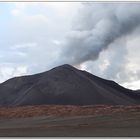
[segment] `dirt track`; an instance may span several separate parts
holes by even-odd
[[[37,111],[41,112],[41,107],[43,111],[44,109],[48,110],[48,106],[39,106],[35,107],[25,107],[21,108],[5,109],[5,114],[7,109],[7,111],[10,115],[11,112],[11,116],[9,115],[9,118],[4,117],[2,109],[0,111],[0,118],[1,116],[0,123],[0,136],[52,136],[54,137],[59,136],[63,137],[64,136],[68,137],[69,136],[108,136],[106,137],[119,136],[117,137],[123,136],[127,137],[132,136],[140,136],[140,107],[136,106],[127,107],[113,106],[78,106],[80,107],[74,106],[49,106],[49,111],[45,111],[39,114]],[[24,112],[22,115],[18,112]],[[31,108],[33,109],[31,112]]]

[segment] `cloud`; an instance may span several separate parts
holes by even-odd
[[[134,81],[131,83],[127,82],[122,84],[124,86],[130,89],[132,89],[136,90],[140,88],[139,84],[140,86],[140,80],[136,81]]]
[[[64,17],[70,15],[69,18],[70,21],[72,17],[73,19],[73,15],[74,17],[76,13],[77,15],[77,10],[80,6],[81,8],[81,3],[69,2],[45,2],[47,3],[43,3],[43,6],[52,10],[52,13],[55,13],[58,17],[56,18],[59,18],[60,15],[60,17],[65,19],[67,17]]]
[[[60,4],[56,2],[51,4],[46,2],[47,3],[17,3],[13,4],[13,3],[9,5],[11,10],[10,12],[15,11],[19,11],[20,14],[16,18],[12,16],[10,17],[8,22],[11,24],[7,25],[4,25],[5,30],[2,32],[0,34],[2,37],[3,42],[0,42],[1,46],[3,46],[0,52],[2,56],[1,62],[19,64],[17,65],[23,64],[27,66],[28,72],[30,74],[32,74],[47,70],[59,64],[54,62],[58,59],[60,59],[59,56],[61,49],[61,44],[63,44],[65,33],[70,30],[71,23],[70,22],[72,18],[75,14],[74,14],[77,10],[79,4],[74,4],[74,3],[69,6],[68,3],[62,3]],[[60,10],[61,8],[61,12],[57,12]],[[66,15],[68,16],[63,16]]]
[[[98,58],[101,52],[105,50],[115,41],[120,38],[122,38],[128,35],[134,31],[140,24],[140,19],[139,15],[140,9],[140,5],[138,4],[107,4],[100,4],[90,3],[90,4],[83,6],[83,7],[79,12],[82,16],[77,23],[77,24],[74,25],[74,29],[68,33],[65,47],[66,49],[61,53],[64,55],[69,55],[68,62],[75,65],[78,64],[91,60],[94,61]]]
[[[52,40],[52,44],[53,43],[56,45],[61,45],[61,42],[57,40]]]
[[[17,65],[10,63],[1,63],[0,66],[0,78],[1,76],[0,82],[2,82],[6,80],[7,79],[11,78],[12,77],[19,76],[27,74],[27,67],[23,65]]]
[[[23,2],[20,3],[16,2],[13,7],[12,9],[11,7],[11,15],[14,16],[19,16],[24,13],[25,7],[25,3]]]
[[[22,49],[35,47],[38,45],[35,43],[26,43],[24,44],[17,44],[13,46],[11,46],[11,49],[15,49],[14,50],[18,49]]]
[[[20,11],[17,9],[15,9],[11,11],[11,14],[14,16],[19,16],[20,15]]]

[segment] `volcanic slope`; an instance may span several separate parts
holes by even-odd
[[[17,77],[10,79],[0,84],[0,106],[12,106],[35,105],[48,104],[71,105],[93,105],[97,104],[116,105],[129,105],[138,104],[140,103],[140,99],[139,94],[136,93],[136,92],[122,87],[113,81],[103,79],[93,75],[85,71],[82,71],[75,68],[67,64],[61,66],[59,66],[48,71],[41,73],[38,74],[25,76]]]

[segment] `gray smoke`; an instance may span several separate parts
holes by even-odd
[[[77,16],[77,19],[73,25],[72,31],[67,34],[67,38],[64,47],[63,51],[60,56],[65,56],[63,61],[64,63],[68,63],[74,65],[78,65],[88,61],[94,61],[99,58],[100,53],[108,48],[112,43],[118,39],[125,37],[134,31],[139,27],[140,23],[140,4],[138,3],[97,3],[92,2],[88,3],[84,3]]]

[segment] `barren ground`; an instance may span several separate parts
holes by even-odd
[[[89,137],[87,136],[104,137],[110,137],[114,136],[119,137],[140,136],[140,106],[109,106],[105,105],[87,106],[80,106],[60,105],[42,105],[38,106],[30,106],[22,107],[6,108],[0,107],[0,136],[4,136],[8,137],[9,136],[32,136],[30,137],[39,136],[64,137],[75,136],[73,137],[80,136],[78,137],[84,136]]]

